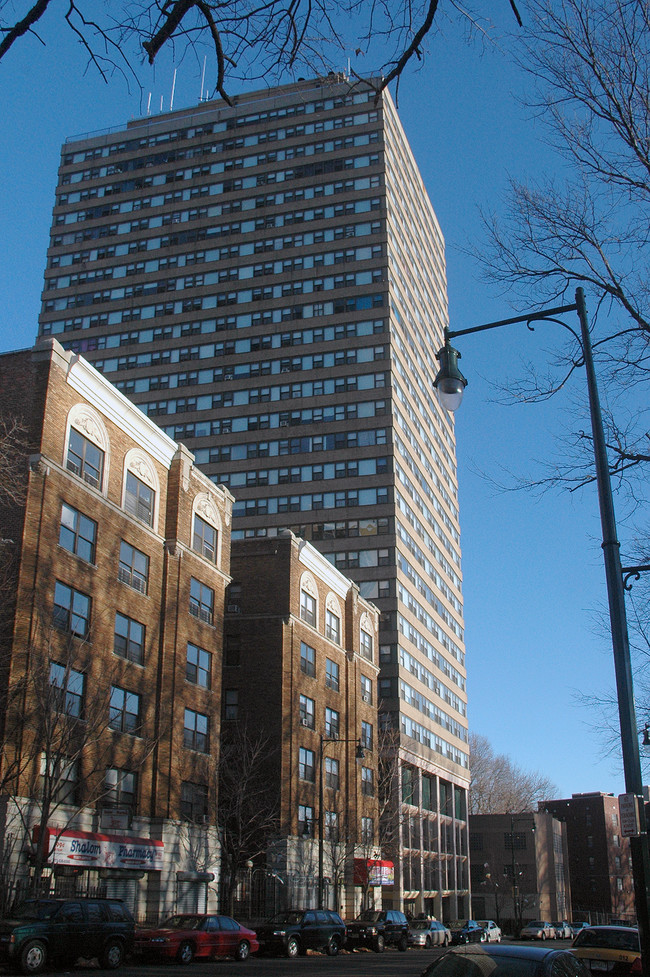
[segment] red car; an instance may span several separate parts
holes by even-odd
[[[134,953],[140,956],[158,956],[176,959],[179,963],[188,964],[195,958],[202,959],[230,956],[239,961],[245,960],[251,952],[256,952],[259,946],[255,932],[244,927],[228,916],[200,914],[183,914],[170,917],[158,929],[136,930],[135,934]]]

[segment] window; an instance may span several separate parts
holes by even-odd
[[[334,758],[326,757],[324,762],[325,764],[325,782],[326,786],[337,791],[339,788],[339,761]]]
[[[84,673],[55,662],[51,662],[49,681],[54,693],[54,708],[59,712],[74,718],[81,718],[83,713],[84,682],[85,678]]]
[[[238,714],[239,694],[237,689],[226,689],[224,692],[224,720],[233,721],[238,719]]]
[[[300,601],[300,616],[302,620],[314,627],[316,627],[317,622],[316,613],[316,607],[317,607],[315,598],[303,590],[301,590]]]
[[[301,671],[308,676],[315,677],[316,672],[315,661],[315,649],[303,642],[301,642]]]
[[[304,837],[312,835],[314,826],[314,811],[313,807],[305,805],[299,805],[298,812],[298,834]]]
[[[195,578],[191,578],[189,610],[192,615],[209,624],[213,624],[214,602],[214,591],[209,587],[203,584]]]
[[[86,638],[89,633],[91,606],[91,598],[87,595],[72,588],[58,580],[55,585],[53,613],[53,622],[54,626],[77,637]]]
[[[135,812],[137,778],[136,774],[127,770],[116,768],[107,768],[105,778],[105,796],[103,802],[105,807],[127,808],[131,812]]]
[[[315,704],[313,699],[301,694],[299,699],[300,717],[300,721],[302,725],[312,729],[315,729]]]
[[[141,699],[140,695],[128,691],[117,686],[111,686],[109,725],[111,729],[129,733],[136,733],[140,727],[140,707]]]
[[[132,472],[127,470],[124,505],[125,510],[150,526],[153,526],[155,492]]]
[[[324,831],[324,835],[326,839],[334,842],[338,841],[339,836],[338,817],[338,813],[334,811],[325,811]]]
[[[200,822],[204,821],[208,813],[208,790],[207,785],[203,784],[188,782],[181,783],[181,799],[180,803],[181,817],[183,820],[191,822]]]
[[[373,725],[365,721],[361,723],[361,745],[368,750],[372,750],[373,746]]]
[[[241,650],[241,637],[238,635],[224,635],[223,664],[229,667],[238,667],[240,664]]]
[[[217,530],[195,513],[194,517],[192,545],[193,549],[212,562],[216,562],[217,552]]]
[[[362,794],[370,797],[374,796],[374,774],[373,769],[364,766],[362,769]]]
[[[360,650],[362,655],[369,661],[373,661],[373,636],[361,628],[360,636]]]
[[[372,817],[361,817],[361,838],[362,844],[369,845],[374,844],[374,822]]]
[[[402,802],[406,804],[416,804],[415,795],[414,770],[408,766],[403,766],[401,779],[402,783]]]
[[[325,681],[326,687],[334,691],[339,691],[339,665],[330,659],[326,659],[326,676]]]
[[[325,736],[337,740],[340,730],[340,719],[338,711],[332,709],[327,707],[325,711]]]
[[[372,681],[367,677],[361,674],[360,683],[362,700],[367,703],[372,703]]]
[[[315,782],[315,756],[314,751],[303,748],[300,748],[299,755],[299,779],[313,783]]]
[[[66,464],[67,469],[73,472],[95,487],[101,490],[104,467],[104,452],[75,429],[71,427],[69,437]]]
[[[186,655],[186,679],[192,683],[208,689],[211,688],[211,654],[207,651],[188,641]]]
[[[116,611],[114,635],[114,653],[118,656],[142,665],[144,660],[145,626],[138,622]]]
[[[209,741],[208,735],[209,727],[208,717],[205,715],[186,708],[184,714],[184,746],[199,752],[207,753]]]
[[[65,549],[90,563],[94,563],[97,531],[97,523],[69,505],[62,503],[59,543]]]
[[[40,794],[41,798],[49,797],[53,803],[60,804],[64,803],[76,804],[77,800],[78,774],[78,760],[70,761],[67,757],[56,753],[50,757],[48,762],[47,754],[43,753],[40,760]]]
[[[340,618],[328,609],[326,612],[326,627],[325,629],[326,637],[337,644],[340,644],[341,636],[341,625]]]
[[[123,540],[120,545],[120,553],[118,571],[118,579],[129,586],[141,593],[146,593],[148,584],[149,562],[148,556]]]

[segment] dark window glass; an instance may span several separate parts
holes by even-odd
[[[127,470],[125,494],[125,510],[150,526],[153,524],[155,497],[155,492],[132,472]]]
[[[101,490],[104,466],[104,452],[75,429],[71,427],[69,437],[66,464],[68,469],[81,477],[90,484]]]
[[[144,660],[145,626],[117,611],[115,620],[114,641],[114,653],[123,658],[142,664]]]
[[[97,532],[97,523],[69,505],[62,503],[59,539],[59,545],[90,563],[94,563]]]
[[[77,637],[86,638],[89,632],[91,605],[91,598],[86,595],[57,580],[55,587],[53,613],[53,625],[59,629],[70,633]]]
[[[197,646],[190,642],[188,642],[186,654],[186,677],[189,682],[209,689],[211,686],[211,654],[207,651]]]
[[[54,690],[55,708],[60,712],[79,719],[83,715],[84,673],[55,662],[50,663],[50,686]]]
[[[209,727],[208,716],[186,708],[184,714],[184,745],[188,748],[204,753],[208,751],[208,735]]]
[[[122,540],[120,546],[120,553],[118,571],[118,579],[141,593],[147,593],[149,566],[149,556]]]
[[[217,530],[195,513],[194,519],[193,530],[192,548],[199,553],[212,562],[216,562],[217,550]]]
[[[112,686],[111,690],[109,728],[123,732],[136,733],[140,726],[140,705],[141,697],[137,694],[116,686]]]

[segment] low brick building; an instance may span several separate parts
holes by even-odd
[[[268,738],[267,780],[277,791],[278,828],[261,868],[266,877],[281,880],[280,890],[274,884],[274,899],[285,905],[317,906],[322,859],[322,904],[351,917],[363,901],[380,900],[379,882],[391,882],[389,863],[383,857],[378,801],[379,787],[379,731],[377,726],[378,610],[360,596],[358,588],[311,545],[288,531],[275,538],[233,540],[231,558],[232,579],[226,602],[223,683],[223,736],[235,723]]]
[[[140,917],[215,904],[219,854],[216,818],[224,597],[229,577],[232,496],[198,471],[188,450],[174,442],[83,360],[49,339],[31,350],[0,355],[0,418],[20,425],[15,438],[27,447],[18,492],[1,498],[0,525],[3,554],[2,703],[1,823],[3,888],[8,893],[28,887],[36,874],[47,891],[95,888],[124,897]]]

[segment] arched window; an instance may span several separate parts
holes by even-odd
[[[218,508],[208,494],[201,493],[194,498],[193,508],[191,538],[192,549],[211,562],[218,565],[220,561],[221,521]]]
[[[77,404],[69,411],[64,452],[64,466],[87,483],[105,494],[105,488],[107,481],[109,454],[109,441],[107,431],[99,414],[92,408],[85,404]]]
[[[304,572],[301,578],[300,589],[300,615],[301,619],[316,629],[318,620],[318,593],[315,581],[313,577],[310,573]]]
[[[133,449],[125,456],[123,490],[123,509],[150,527],[155,528],[157,521],[159,498],[159,480],[154,466],[150,459],[139,449]]]

